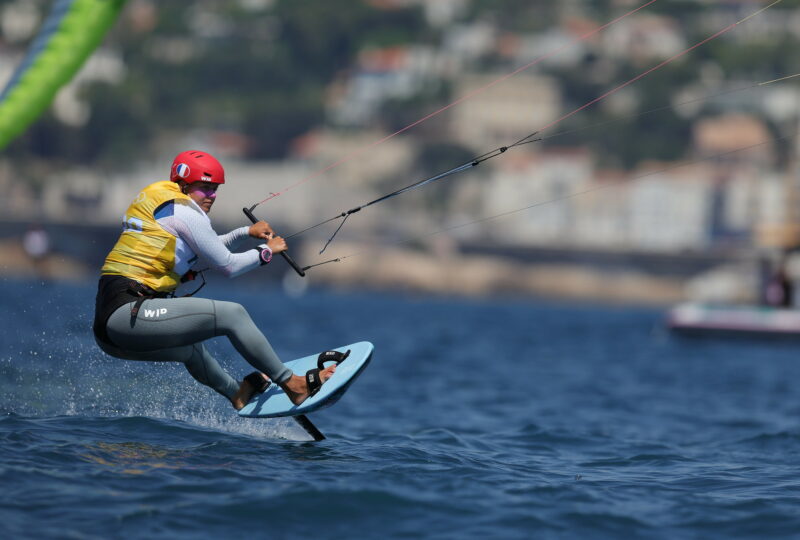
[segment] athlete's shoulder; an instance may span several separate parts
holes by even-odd
[[[146,186],[142,191],[145,192],[153,192],[157,191],[162,192],[168,192],[176,195],[180,197],[186,197],[181,191],[179,185],[171,181],[156,181]]]
[[[194,224],[198,223],[207,224],[210,228],[210,220],[207,214],[190,198],[187,197],[183,199],[176,199],[172,201],[174,205],[174,213],[175,217]]]

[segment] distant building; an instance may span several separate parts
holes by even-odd
[[[683,51],[687,46],[681,27],[677,21],[669,17],[639,13],[615,24],[602,33],[601,40],[604,54],[612,58],[630,60],[635,62],[668,58]]]
[[[707,167],[683,167],[659,173],[660,165],[651,165],[652,174],[646,168],[636,174],[629,187],[629,217],[627,243],[632,249],[647,251],[667,251],[702,250],[709,247],[711,230],[713,183]]]
[[[767,248],[796,249],[800,244],[800,220],[798,216],[798,191],[795,177],[786,173],[770,173],[761,175],[759,179],[759,194],[754,236],[759,246]]]
[[[590,183],[588,183],[582,193],[574,197],[573,203],[575,208],[574,241],[576,246],[602,250],[619,250],[628,247],[629,223],[629,192],[631,181],[629,175],[621,171],[602,171],[594,173]]]
[[[752,115],[740,113],[731,113],[723,115],[701,119],[693,126],[693,137],[694,153],[701,158],[707,158],[718,155],[716,163],[737,164],[748,162],[765,167],[773,166],[775,161],[775,152],[774,143],[764,120]]]
[[[585,42],[579,41],[580,36],[561,28],[554,28],[543,32],[518,36],[514,47],[507,48],[508,55],[512,56],[520,67],[543,57],[540,65],[555,67],[573,67],[581,63],[585,57],[589,48]],[[550,51],[558,51],[558,53],[547,55]]]
[[[335,163],[342,162],[324,173],[324,177],[335,178],[335,183],[340,186],[359,187],[370,193],[379,181],[406,171],[414,159],[417,146],[415,141],[407,138],[395,137],[376,144],[391,134],[385,132],[371,131],[352,132],[321,129],[310,132],[297,140],[293,145],[293,158],[305,161],[313,168],[324,169]]]
[[[498,84],[493,84],[497,79],[497,75],[465,75],[457,81],[456,95],[460,97],[469,97],[466,101],[450,110],[452,132],[457,141],[467,146],[478,149],[510,143],[556,119],[561,109],[561,94],[558,84],[553,78],[525,73],[521,73]]]
[[[721,186],[723,196],[720,217],[720,223],[729,232],[750,236],[753,228],[760,220],[763,188],[762,178],[770,174],[748,164],[743,164],[733,169],[725,168],[724,176],[717,177],[717,181]]]
[[[450,59],[459,64],[479,58],[491,52],[496,45],[498,29],[487,21],[478,21],[470,23],[454,24],[444,29],[441,52]]]
[[[31,38],[39,27],[42,17],[41,8],[36,5],[36,2],[18,2],[6,3],[0,11],[0,32],[3,41],[10,43],[21,43]]]
[[[427,47],[390,47],[363,51],[359,54],[358,63],[353,74],[344,80],[337,81],[331,86],[330,99],[328,105],[329,117],[337,124],[347,126],[366,126],[372,122],[381,105],[391,99],[406,99],[418,94],[429,84],[435,84],[444,70],[441,57],[434,49]]]
[[[491,216],[519,210],[513,214],[488,222],[486,226],[491,236],[499,242],[520,245],[572,244],[575,240],[575,228],[576,220],[574,195],[585,189],[591,179],[593,162],[589,151],[570,149],[550,151],[538,155],[532,154],[512,156],[495,168],[485,184],[483,215]]]

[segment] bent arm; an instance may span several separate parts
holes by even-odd
[[[231,251],[240,248],[245,241],[250,238],[249,233],[249,226],[242,226],[222,235],[218,235],[221,242]]]
[[[200,210],[194,208],[188,204],[176,203],[174,209],[174,219],[173,227],[175,232],[196,254],[207,262],[211,268],[219,271],[229,277],[236,277],[259,266],[263,263],[258,249],[253,249],[240,253],[232,253],[213,229],[207,216]]]

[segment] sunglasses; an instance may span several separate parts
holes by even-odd
[[[193,185],[189,188],[193,191],[196,191],[201,193],[205,196],[209,198],[215,196],[218,188],[217,184],[208,185],[196,184],[198,185]]]

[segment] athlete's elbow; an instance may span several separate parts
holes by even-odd
[[[224,275],[229,278],[234,278],[239,276],[243,274],[249,270],[248,268],[237,268],[232,266],[230,267],[226,267],[221,270]]]
[[[221,266],[216,269],[226,277],[231,278],[235,277],[240,274],[238,273],[233,266]]]

